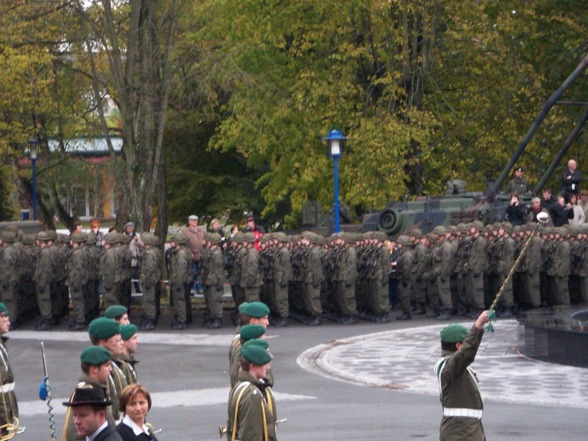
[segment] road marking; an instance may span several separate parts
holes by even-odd
[[[222,388],[214,388],[185,390],[166,392],[151,393],[153,406],[159,408],[184,407],[194,407],[227,404],[230,388],[224,387]],[[35,401],[30,401],[18,402],[19,412],[20,417],[47,414],[48,410],[47,403],[40,400]],[[318,397],[304,395],[284,393],[285,392],[272,392],[277,402],[309,400],[315,399]],[[53,411],[54,415],[61,415],[66,413],[66,407],[61,404],[69,399],[67,398],[59,397],[52,400]]]

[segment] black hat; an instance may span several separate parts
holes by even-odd
[[[108,400],[103,389],[98,387],[87,386],[76,388],[73,394],[68,402],[62,402],[66,406],[73,407],[85,405],[100,406],[106,407],[112,404],[112,401]]]
[[[523,172],[524,171],[522,167],[518,167],[514,169],[516,170],[514,171],[519,171]]]

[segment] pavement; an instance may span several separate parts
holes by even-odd
[[[439,395],[438,383],[432,369],[440,354],[439,333],[446,324],[440,324],[406,329],[393,330],[331,341],[308,349],[297,358],[297,363],[309,371],[323,376],[361,385],[402,390],[407,392],[431,395]],[[485,333],[473,367],[480,381],[480,389],[483,397],[500,402],[548,406],[588,408],[588,369],[566,366],[535,360],[522,354],[519,348],[523,340],[522,328],[513,320],[503,320],[494,325],[495,331]],[[470,322],[463,325],[471,326]]]

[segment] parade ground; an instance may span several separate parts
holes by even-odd
[[[438,335],[444,324],[430,319],[417,319],[412,321],[375,324],[361,321],[352,327],[327,322],[318,327],[308,327],[294,323],[285,328],[269,328],[267,334],[274,359],[275,392],[279,417],[288,419],[278,427],[278,440],[437,440],[441,411],[433,367],[440,353]],[[586,439],[586,416],[588,409],[588,369],[564,366],[533,360],[520,353],[522,327],[514,320],[497,321],[494,333],[486,333],[473,368],[477,373],[484,402],[483,424],[489,440],[579,441]],[[157,434],[159,441],[219,440],[218,425],[226,425],[228,386],[228,347],[235,330],[226,316],[223,329],[212,332],[199,327],[200,313],[195,316],[196,323],[184,331],[170,331],[171,314],[165,313],[155,332],[140,332],[137,369],[139,380],[152,392],[153,404],[148,420],[161,432]],[[61,439],[66,407],[62,405],[74,388],[80,371],[79,354],[89,342],[86,332],[68,332],[66,324],[47,332],[35,332],[31,323],[9,334],[8,348],[16,378],[16,391],[19,402],[21,424],[27,429],[15,439],[35,441],[51,440],[51,433],[47,403],[38,399],[38,388],[43,376],[40,342],[44,342],[52,391],[52,410],[57,439]],[[470,327],[473,322],[454,319]],[[137,314],[130,317],[133,322],[139,321]]]

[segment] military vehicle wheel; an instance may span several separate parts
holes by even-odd
[[[396,233],[400,229],[402,222],[401,216],[399,212],[392,208],[385,208],[380,214],[378,221],[378,229],[390,235]]]

